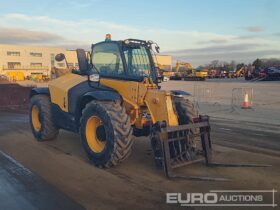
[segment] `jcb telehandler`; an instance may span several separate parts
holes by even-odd
[[[150,136],[151,143],[154,153],[156,164],[164,169],[167,176],[172,176],[172,169],[194,162],[205,160],[207,164],[211,164],[211,151],[210,126],[207,116],[199,116],[190,100],[186,98],[189,94],[180,90],[168,91],[160,90],[157,79],[157,70],[154,64],[152,53],[154,46],[158,51],[158,46],[151,41],[145,41],[133,39],[129,39],[122,41],[114,41],[108,40],[92,45],[90,56],[86,56],[85,50],[76,50],[79,64],[79,70],[75,70],[49,82],[48,88],[36,88],[31,91],[30,114],[30,121],[33,134],[38,141],[52,140],[59,134],[59,128],[79,133],[82,145],[90,160],[98,167],[107,168],[118,164],[129,156],[133,142],[132,135],[141,136],[141,135]],[[63,54],[56,55],[56,60],[61,61],[65,58]]]

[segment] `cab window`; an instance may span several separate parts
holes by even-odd
[[[108,42],[109,43],[104,43],[94,46],[92,53],[92,64],[96,67],[100,74],[100,75],[107,76],[121,76],[125,74],[123,65],[118,45],[116,43]]]
[[[124,54],[127,65],[128,73],[128,75],[138,76],[150,76],[150,72],[151,66],[147,50],[144,46],[135,46],[133,47],[128,47],[124,48]]]

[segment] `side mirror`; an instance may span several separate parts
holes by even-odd
[[[159,46],[155,46],[155,49],[158,54],[160,51],[160,47]]]
[[[163,81],[163,76],[159,68],[157,67],[155,67],[156,71],[157,82],[160,83]]]
[[[87,55],[84,49],[78,49],[76,50],[79,67],[79,71],[80,70],[82,75],[88,75],[90,73],[90,69],[89,62]]]
[[[62,53],[60,53],[56,55],[55,58],[56,61],[59,62],[63,61],[65,59],[65,55]]]

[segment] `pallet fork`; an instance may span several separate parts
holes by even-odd
[[[156,157],[157,159],[161,159],[163,168],[165,173],[168,178],[178,178],[191,180],[206,181],[230,181],[226,178],[212,177],[189,176],[176,174],[173,169],[199,162],[205,161],[206,166],[213,167],[268,167],[272,165],[258,164],[235,164],[219,163],[213,162],[212,157],[212,142],[211,142],[209,118],[208,116],[199,116],[193,124],[183,125],[173,127],[169,127],[159,126],[157,134],[160,140],[161,144],[161,157]],[[202,151],[198,154],[190,149],[189,144],[190,141],[196,137],[199,137],[201,141]],[[193,134],[191,130],[199,129],[199,134]]]

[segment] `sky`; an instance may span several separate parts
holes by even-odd
[[[168,54],[174,57],[173,61],[180,60],[189,62],[196,66],[209,63],[213,60],[244,62],[248,63],[258,58],[280,58],[280,0],[165,0],[58,0],[41,1],[35,0],[0,0],[0,44],[25,44],[55,46],[59,46],[71,49],[79,47],[89,49],[90,45],[104,40],[105,34],[111,33],[114,40],[120,40],[128,38],[135,38],[154,41],[159,44],[162,54]]]

